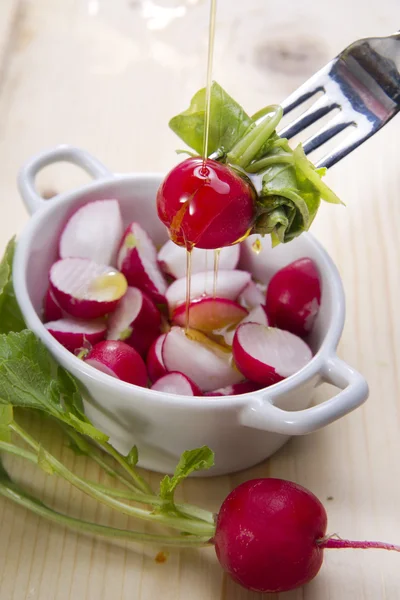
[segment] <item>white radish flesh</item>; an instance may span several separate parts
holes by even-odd
[[[265,289],[264,292],[260,284],[258,284],[251,280],[241,293],[238,299],[239,303],[249,310],[265,303]]]
[[[147,387],[147,374],[146,367],[143,360],[136,350],[122,341],[103,341],[95,345],[84,359],[87,364],[111,376],[126,382],[143,387]],[[112,397],[109,402],[112,403]]]
[[[162,348],[166,335],[167,334],[162,334],[154,341],[148,352],[146,362],[149,377],[152,382],[157,381],[160,377],[164,376],[167,372],[162,356]]]
[[[82,321],[71,317],[69,318],[64,318],[46,323],[45,327],[59,343],[72,352],[83,347],[87,344],[93,345],[104,339],[107,328],[105,322],[101,320]]]
[[[248,379],[263,385],[268,385],[276,383],[292,375],[304,367],[312,358],[311,350],[302,339],[289,332],[253,323],[246,323],[238,326],[233,342],[233,354],[236,365]]]
[[[235,302],[224,298],[209,297],[194,301],[189,304],[189,327],[206,332],[214,332],[221,329],[238,324],[248,314],[246,309]],[[175,309],[171,320],[178,325],[182,326],[186,326],[186,305],[182,304]]]
[[[156,248],[145,230],[137,223],[134,222],[129,225],[124,234],[118,253],[117,263],[118,267],[126,277],[129,285],[137,287],[145,292],[157,303],[164,303],[167,284],[163,274],[158,264]]]
[[[90,259],[100,264],[115,265],[118,246],[123,232],[123,225],[118,201],[114,199],[93,201],[78,209],[69,219],[61,235],[59,246],[59,252],[60,258],[78,257]]]
[[[169,239],[162,247],[158,254],[158,260],[160,265],[164,272],[176,279],[178,279],[186,276],[187,255],[185,248],[177,245]],[[191,255],[191,270],[192,274],[209,270],[213,272],[214,264],[214,251],[197,248],[193,248]],[[219,253],[218,263],[219,269],[227,270],[235,269],[239,260],[240,252],[239,244],[222,248]]]
[[[244,271],[234,270],[219,270],[216,283],[215,297],[235,300],[251,279],[251,274]],[[207,296],[211,297],[214,296],[214,272],[200,272],[195,274],[191,278],[191,286],[190,299],[192,300]],[[169,287],[166,294],[168,305],[171,311],[178,305],[184,303],[186,299],[186,277],[174,281]]]
[[[209,392],[204,395],[209,396],[222,396],[239,395],[253,392],[259,390],[262,386],[254,382],[246,380],[230,386]]]
[[[176,394],[188,396],[202,396],[201,390],[199,389],[197,385],[182,373],[178,372],[171,372],[158,379],[150,389],[166,393]]]
[[[266,313],[262,305],[252,309],[243,319],[240,323],[240,325],[248,322],[257,323],[268,327],[268,321]],[[226,345],[232,346],[234,336],[237,328],[230,328],[225,332],[223,334]]]
[[[108,340],[121,340],[135,348],[142,356],[145,356],[154,340],[160,335],[161,318],[161,314],[150,298],[143,292],[137,288],[133,287],[128,287],[127,292],[121,300],[116,309],[110,316],[108,323],[108,331],[106,336]]]
[[[173,327],[166,335],[162,350],[163,361],[168,371],[177,371],[181,372],[194,381],[203,392],[209,391],[237,383],[245,378],[232,366],[232,355],[200,333],[193,330],[186,331],[178,327]]]
[[[103,316],[113,311],[127,290],[126,278],[112,267],[98,264],[88,259],[74,258],[68,258],[57,261],[50,269],[50,286],[55,298],[61,307],[71,315],[80,318],[89,319]]]

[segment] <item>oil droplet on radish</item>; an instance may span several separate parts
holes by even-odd
[[[262,250],[262,244],[260,239],[258,237],[253,243],[251,246],[252,251],[258,255]]]
[[[230,353],[231,349],[227,347],[221,345],[203,333],[197,330],[192,329],[188,328],[190,329],[185,330],[185,334],[188,339],[198,342],[202,344],[211,350],[216,352],[223,353]]]
[[[90,291],[96,293],[96,299],[99,301],[112,301],[121,297],[126,293],[128,286],[127,281],[124,275],[117,271],[113,271],[95,278],[91,283]]]

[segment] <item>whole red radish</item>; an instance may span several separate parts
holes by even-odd
[[[59,246],[60,258],[77,257],[90,259],[100,264],[115,265],[117,250],[123,231],[123,225],[118,201],[114,199],[93,201],[81,207],[70,217],[61,235]]]
[[[73,351],[83,347],[86,343],[93,345],[103,340],[105,336],[107,329],[105,321],[101,319],[96,319],[85,321],[68,317],[46,323],[45,327],[53,336],[61,344],[69,350]]]
[[[167,334],[162,334],[154,341],[149,350],[147,355],[146,362],[148,373],[150,379],[153,383],[157,381],[160,377],[164,376],[167,372],[162,356],[162,348],[166,335]]]
[[[137,351],[127,344],[121,341],[110,341],[101,341],[94,346],[84,359],[86,363],[100,371],[123,381],[143,387],[147,387],[147,373],[145,363]]]
[[[318,313],[321,300],[321,286],[319,274],[315,263],[309,258],[300,258],[275,273],[268,285],[266,297],[266,309],[269,321],[271,325],[291,332],[301,337],[305,336],[311,329]]]
[[[150,389],[162,392],[190,396],[201,396],[203,395],[199,387],[195,383],[182,373],[176,371],[168,373],[157,380]]]
[[[125,276],[130,286],[136,287],[147,293],[154,302],[159,303],[164,303],[167,283],[157,261],[157,251],[153,242],[145,230],[137,222],[132,222],[127,228],[123,236],[118,252],[117,262],[118,268]]]
[[[256,323],[243,323],[237,329],[233,340],[232,351],[235,362],[239,370],[250,380],[265,386],[276,383],[292,375],[304,367],[312,358],[311,350],[301,338],[287,331],[269,327]]]
[[[127,290],[126,278],[112,267],[98,264],[88,259],[78,258],[65,258],[54,263],[50,270],[50,286],[56,300],[62,309],[74,317],[85,319],[101,317],[113,311]]]
[[[249,233],[255,218],[255,202],[256,194],[250,182],[246,181],[231,168],[212,160],[207,160],[205,166],[201,157],[187,159],[172,169],[166,176],[157,193],[157,209],[159,218],[167,226],[171,238],[176,244],[190,248],[216,249],[237,243]]]
[[[317,543],[326,535],[327,519],[324,507],[313,494],[295,483],[272,478],[247,481],[233,490],[224,501],[218,515],[214,540],[217,556],[223,568],[230,574],[233,579],[248,589],[260,592],[282,592],[301,586],[315,577],[321,566],[323,559],[323,550]]]
[[[108,323],[107,340],[121,340],[135,348],[144,357],[154,340],[159,336],[161,323],[161,314],[150,298],[143,292],[137,288],[133,287],[128,287],[127,291],[114,312],[109,317]]]

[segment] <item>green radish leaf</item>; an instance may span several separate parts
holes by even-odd
[[[131,467],[135,467],[137,465],[139,456],[137,447],[136,445],[132,447],[132,448],[126,457],[127,462]]]
[[[4,482],[9,483],[12,481],[11,478],[5,468],[1,459],[1,455],[0,458],[0,482]]]
[[[242,137],[252,123],[251,119],[237,102],[230,97],[224,89],[214,81],[211,87],[210,110],[210,123],[207,156],[220,149],[227,153],[234,145],[238,139]],[[203,148],[206,95],[205,87],[194,95],[188,109],[170,120],[169,126],[189,147],[195,150],[198,154],[202,154]]]
[[[12,282],[12,264],[15,248],[15,237],[8,242],[3,258],[0,263],[0,333],[6,333],[10,331],[21,331],[26,327],[20,310],[16,300]]]
[[[210,469],[214,464],[214,452],[205,446],[199,448],[186,451],[182,454],[173,476],[171,477],[167,475],[163,478],[160,484],[159,496],[165,501],[165,507],[173,509],[174,507],[174,496],[175,490],[179,483],[195,471]]]
[[[4,405],[0,405],[0,441],[7,442],[11,442],[11,432],[9,426],[13,421],[13,407],[8,404]]]
[[[92,425],[88,420],[84,421],[78,418],[73,414],[69,413],[66,418],[66,422],[68,422],[77,432],[89,437],[94,440],[100,442],[107,442],[110,437],[105,434]]]

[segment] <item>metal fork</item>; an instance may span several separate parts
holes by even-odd
[[[331,167],[383,127],[400,109],[400,31],[387,37],[367,38],[354,42],[301,86],[282,103],[285,116],[319,92],[324,93],[311,106],[290,124],[279,131],[279,135],[290,139],[335,109],[340,109],[339,113],[334,117],[314,135],[308,138],[303,144],[305,153],[309,154],[346,129],[352,127],[348,136],[331,151],[316,163],[317,167]]]

